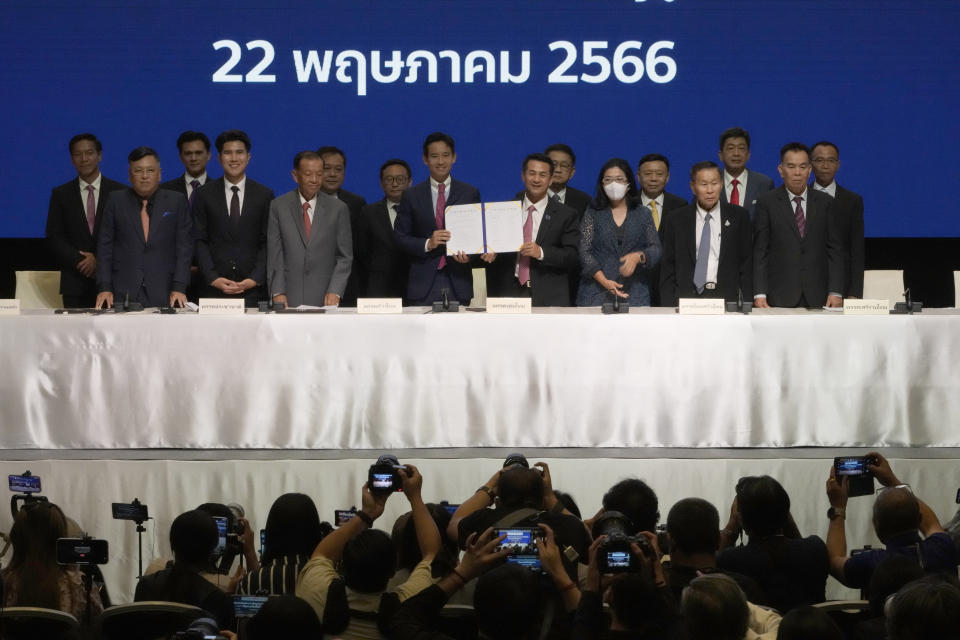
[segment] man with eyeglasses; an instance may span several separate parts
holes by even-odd
[[[554,161],[554,170],[548,194],[552,200],[571,207],[577,211],[578,216],[582,218],[584,212],[589,205],[592,199],[589,194],[569,186],[568,182],[576,173],[576,157],[571,147],[562,143],[557,143],[546,148],[545,153]]]
[[[148,307],[183,306],[186,301],[185,291],[190,278],[190,265],[193,252],[192,222],[186,197],[179,193],[159,189],[161,171],[158,153],[150,147],[138,147],[128,155],[130,188],[118,191],[111,195],[105,210],[98,243],[97,281],[99,290],[95,304],[96,308],[111,308],[115,302],[138,302]]]
[[[354,235],[360,236],[361,258],[367,278],[365,295],[369,297],[404,298],[409,267],[408,259],[394,241],[394,228],[401,196],[411,182],[411,168],[405,160],[394,158],[386,161],[380,168],[380,184],[385,196],[382,200],[364,207],[359,218],[360,224]]]
[[[811,166],[809,149],[801,143],[793,142],[782,146],[778,170],[784,183],[781,187],[763,194],[757,199],[754,222],[754,306],[762,308],[775,307],[842,307],[843,275],[842,251],[832,210],[833,200],[824,194],[808,188]]]
[[[829,524],[826,542],[828,552],[830,573],[839,581],[850,588],[866,589],[874,570],[883,560],[893,555],[900,555],[915,558],[926,573],[944,572],[957,575],[957,553],[950,536],[945,532],[933,510],[913,493],[909,486],[902,483],[893,472],[887,460],[878,452],[869,452],[867,467],[883,487],[878,492],[873,505],[873,526],[877,536],[885,545],[885,549],[870,549],[848,557],[845,527],[845,513],[848,497],[848,477],[844,476],[838,479],[833,465],[826,486],[826,493],[831,506],[828,512]]]
[[[811,147],[812,168],[815,179],[812,185],[813,189],[827,194],[834,198],[832,213],[835,219],[843,253],[845,275],[843,293],[844,297],[861,298],[863,294],[863,287],[865,255],[864,238],[864,206],[862,196],[838,185],[834,180],[840,164],[838,147],[830,141],[819,141]]]

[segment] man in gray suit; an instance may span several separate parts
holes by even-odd
[[[313,151],[302,151],[295,156],[292,174],[298,188],[273,200],[270,205],[267,238],[268,259],[267,264],[268,286],[274,302],[282,302],[291,307],[303,305],[320,306],[338,305],[343,295],[351,269],[353,254],[349,210],[341,200],[320,191],[324,166],[322,157]]]
[[[724,169],[723,173],[724,187],[721,193],[722,202],[738,205],[747,209],[752,222],[755,214],[754,209],[758,196],[775,188],[771,178],[761,173],[749,170],[746,166],[750,156],[750,134],[740,127],[732,127],[723,132],[720,137],[718,154]]]

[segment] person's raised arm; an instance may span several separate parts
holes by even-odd
[[[868,461],[867,467],[884,487],[894,487],[903,484],[894,473],[889,463],[883,455],[876,451],[872,451],[867,454]],[[933,510],[922,500],[917,496],[920,510],[921,520],[918,528],[925,537],[945,531]]]
[[[826,543],[829,571],[836,579],[845,584],[845,566],[847,559],[847,550],[845,528],[845,510],[848,499],[848,477],[844,476],[839,482],[836,478],[835,468],[831,466],[830,475],[826,483],[826,493],[831,506],[831,516],[828,528]]]
[[[372,526],[374,521],[382,515],[386,501],[390,494],[375,494],[371,492],[369,487],[366,483],[362,490],[362,507],[355,517],[351,518],[348,522],[333,531],[319,542],[312,555],[314,558],[322,556],[335,563],[340,560],[347,542],[358,535],[365,529]]]
[[[411,506],[413,520],[419,547],[424,560],[431,561],[440,551],[442,547],[442,540],[437,525],[423,501],[421,493],[423,478],[416,466],[407,464],[405,468],[398,469],[398,473],[402,476],[403,490]]]
[[[452,515],[446,532],[449,539],[460,545],[459,525],[462,520],[473,513],[493,504],[496,494],[497,485],[502,469],[498,469],[489,480],[478,488],[475,494],[462,503]]]

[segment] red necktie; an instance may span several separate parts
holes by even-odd
[[[730,204],[736,205],[740,206],[740,195],[738,189],[739,182],[737,179],[733,179],[731,185],[732,183],[732,188],[730,200]]]
[[[441,182],[438,186],[438,194],[435,215],[437,229],[443,229],[445,224],[444,219],[444,214],[446,202],[445,193],[445,184]],[[444,268],[446,262],[445,255],[441,255],[438,265],[438,270]]]
[[[523,287],[530,281],[530,256],[519,256],[518,273],[518,280]],[[533,218],[535,207],[532,205],[528,207],[526,219],[523,226],[523,238],[525,244],[532,241]]]
[[[303,212],[303,221],[305,232],[306,239],[309,241],[312,225],[310,217],[308,212],[311,206],[309,202],[304,202],[302,206]]]
[[[86,211],[86,216],[89,229],[92,235],[94,231],[96,206],[93,184],[86,187],[87,192]]]
[[[142,201],[142,207],[140,213],[141,221],[143,229],[144,238],[145,244],[148,240],[150,221],[147,210],[147,205],[148,201],[144,198]]]
[[[793,199],[796,204],[795,213],[795,218],[800,237],[805,238],[805,218],[803,210],[801,206],[802,197],[796,195]]]

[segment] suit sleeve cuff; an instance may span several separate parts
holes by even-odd
[[[765,293],[754,294],[754,300],[761,299],[766,299],[766,297],[767,297]]]

